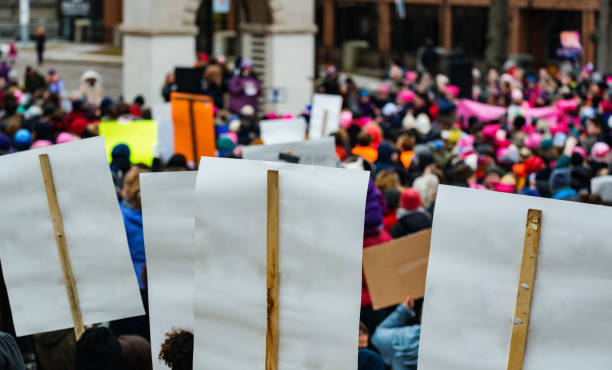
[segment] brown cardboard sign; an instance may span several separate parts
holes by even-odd
[[[424,297],[431,235],[431,228],[386,243],[365,249],[363,253],[363,267],[374,309],[378,309],[401,303],[408,295],[415,299]]]

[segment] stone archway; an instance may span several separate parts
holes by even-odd
[[[263,108],[283,113],[298,113],[310,100],[314,70],[314,35],[317,29],[314,20],[314,0],[231,0],[236,2],[240,15],[240,35],[241,53],[244,58],[251,59],[259,65],[265,88],[279,90],[285,99]],[[160,90],[167,72],[172,71],[175,66],[191,66],[195,59],[195,36],[198,31],[195,24],[196,14],[202,0],[132,0],[124,2],[124,22],[121,28],[124,36],[124,98],[130,100],[142,93],[149,104],[161,102]]]

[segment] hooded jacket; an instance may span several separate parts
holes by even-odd
[[[0,369],[5,370],[25,370],[25,367],[23,358],[15,340],[11,335],[0,331]]]
[[[403,237],[419,231],[427,229],[432,227],[432,223],[431,218],[425,210],[421,209],[411,211],[407,211],[401,208],[398,211],[398,220],[394,227],[391,230],[391,236],[395,239]]]
[[[418,325],[407,326],[408,322],[416,318],[415,312],[403,305],[399,305],[394,312],[385,319],[378,327],[371,338],[371,342],[381,354],[385,363],[395,370],[416,370],[417,368],[420,333],[421,327]]]

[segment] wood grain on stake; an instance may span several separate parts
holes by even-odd
[[[78,341],[84,331],[83,323],[76,284],[72,269],[64,232],[63,221],[60,210],[51,167],[49,158],[47,154],[40,154],[39,159],[49,207],[50,215],[52,220],[59,257],[62,270],[74,326],[75,334]]]
[[[267,175],[267,321],[266,344],[266,370],[276,370],[278,366],[279,334],[279,264],[278,260],[279,244],[279,194],[278,171],[274,170],[268,170]]]
[[[529,209],[527,219],[524,245],[518,290],[515,313],[513,319],[513,330],[511,340],[508,364],[508,370],[521,370],[523,366],[527,337],[531,303],[533,292],[536,270],[540,236],[542,215],[542,210]]]
[[[327,126],[328,112],[327,110],[324,110],[323,115],[322,128],[321,137],[325,137],[326,135]]]

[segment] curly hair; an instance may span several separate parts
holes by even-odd
[[[177,329],[165,334],[166,338],[162,345],[159,355],[159,359],[165,362],[165,364],[173,370],[193,370],[193,359],[194,337],[193,333],[187,330],[181,329]]]

